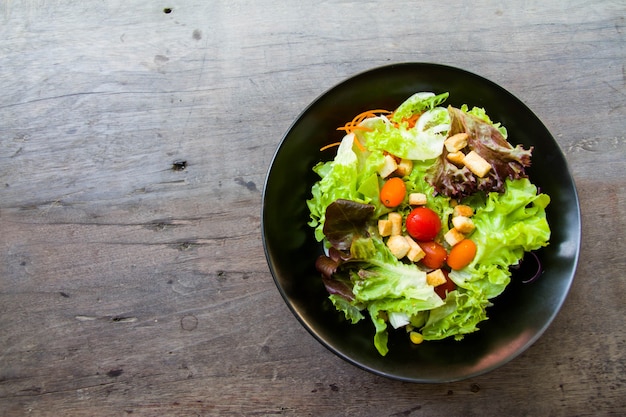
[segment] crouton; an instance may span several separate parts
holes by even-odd
[[[462,152],[458,151],[460,152],[447,153],[446,157],[449,161],[458,166],[463,166],[465,156]]]
[[[460,151],[467,146],[468,142],[468,134],[464,132],[462,133],[458,133],[448,138],[444,141],[444,145],[448,151],[448,152],[452,153]]]
[[[426,280],[428,285],[435,287],[446,283],[446,278],[442,270],[441,269],[437,269],[428,273],[426,276]]]
[[[396,175],[401,177],[408,176],[411,172],[413,168],[413,164],[412,160],[408,159],[401,159],[401,160],[397,165],[397,167],[394,173]]]
[[[392,254],[397,258],[400,259],[406,256],[410,249],[410,245],[404,237],[400,235],[396,235],[390,237],[387,242],[387,245]]]
[[[378,228],[379,234],[383,237],[390,236],[392,231],[392,222],[389,220],[384,219],[380,219],[379,221],[378,219]]]
[[[467,235],[472,232],[475,228],[473,221],[469,217],[461,216],[456,216],[452,218],[452,223],[455,229],[462,233]]]
[[[454,246],[465,238],[465,236],[455,228],[451,228],[444,236],[444,238],[446,241],[450,246]]]
[[[407,236],[405,236],[405,238],[409,244],[410,248],[406,256],[410,261],[415,262],[419,261],[420,260],[425,256],[425,252],[423,250],[411,237]]]
[[[395,159],[392,155],[388,154],[384,156],[384,162],[383,166],[379,169],[378,173],[382,178],[386,178],[394,172],[398,167],[398,165]]]
[[[479,154],[474,151],[471,151],[464,157],[463,162],[468,169],[473,173],[482,179],[491,169],[491,165],[483,158]]]
[[[425,194],[421,193],[410,193],[409,196],[409,204],[412,205],[425,205],[427,202],[427,197]]]
[[[474,213],[472,207],[465,205],[459,204],[454,207],[453,216],[457,216],[472,217]]]
[[[400,235],[402,232],[402,215],[396,212],[392,212],[388,214],[388,219],[391,223],[392,227],[391,228],[391,235],[393,236]]]

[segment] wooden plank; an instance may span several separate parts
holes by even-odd
[[[582,416],[626,414],[624,299],[626,295],[623,231],[626,227],[624,178],[626,95],[624,58],[626,6],[618,1],[511,2],[477,1],[471,3],[340,1],[294,3],[262,1],[220,2],[152,2],[44,0],[11,0],[0,3],[0,322],[0,414],[9,416],[180,415],[430,415],[519,415]],[[405,61],[429,61],[458,66],[495,81],[523,100],[547,125],[562,148],[578,186],[583,216],[583,255],[569,298],[547,333],[525,353],[501,369],[470,380],[440,385],[417,385],[388,380],[353,367],[330,353],[302,328],[281,299],[265,262],[260,231],[261,195],[268,166],[281,137],[298,114],[321,93],[347,77],[376,66]]]

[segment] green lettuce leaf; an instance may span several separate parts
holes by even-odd
[[[416,114],[422,113],[426,110],[432,109],[443,103],[448,98],[449,94],[448,92],[437,95],[431,92],[419,92],[414,94],[403,102],[395,111],[391,119],[394,122],[399,123],[411,117]]]
[[[425,325],[421,330],[422,335],[425,340],[439,340],[447,337],[454,336],[455,340],[460,340],[465,335],[478,330],[477,324],[487,319],[486,309],[490,304],[488,300],[479,293],[463,292],[456,290],[449,293],[446,298],[445,304],[430,311],[429,317]]]
[[[537,194],[537,188],[526,178],[515,180],[507,180],[505,192],[501,194],[494,192],[488,194],[486,198],[478,194],[464,201],[477,208],[473,219],[476,229],[470,237],[476,244],[478,251],[472,263],[465,268],[450,273],[450,277],[458,286],[483,294],[490,299],[499,295],[510,281],[510,274],[509,266],[518,264],[526,252],[535,250],[548,245],[551,232],[546,217],[545,209],[551,200],[547,194]]]
[[[384,243],[377,238],[373,237],[368,239],[357,239],[353,241],[351,251],[353,258],[366,261],[358,272],[358,277],[352,289],[355,297],[355,301],[365,304],[376,329],[374,341],[376,348],[383,357],[387,352],[387,324],[384,318],[389,312],[403,313],[411,317],[444,304],[431,285],[426,284],[426,273],[413,264],[405,264],[396,259]]]
[[[399,106],[389,120],[386,116],[369,118],[362,122],[363,126],[370,130],[359,134],[359,138],[364,142],[368,149],[385,151],[401,158],[422,161],[438,157],[442,153],[443,142],[450,127],[450,115],[444,107],[437,107],[448,98],[448,93],[437,95],[430,93],[416,93]],[[421,114],[415,126],[410,126],[405,120],[416,114]]]
[[[375,214],[379,215],[386,211],[384,207],[380,202],[378,178],[376,174],[384,162],[383,152],[364,152],[354,145],[354,134],[349,134],[344,137],[338,149],[334,160],[317,164],[313,169],[321,178],[311,189],[312,198],[306,201],[310,212],[310,220],[308,224],[315,229],[315,236],[318,241],[322,241],[324,237],[323,229],[327,207],[336,200],[343,199],[365,204],[371,204],[375,206]]]

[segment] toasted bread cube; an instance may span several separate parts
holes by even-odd
[[[444,238],[446,241],[450,246],[454,246],[465,238],[465,236],[455,228],[451,228],[444,236]]]
[[[392,227],[391,228],[391,236],[394,236],[401,235],[402,231],[402,215],[396,212],[392,212],[388,214],[388,219],[391,223]]]
[[[392,224],[390,220],[386,219],[382,219],[378,220],[378,228],[379,234],[383,237],[390,236],[392,231]]]
[[[444,145],[448,151],[448,152],[452,153],[460,151],[467,146],[468,142],[468,134],[464,132],[462,133],[458,133],[448,138],[444,141]]]
[[[467,235],[472,232],[475,228],[473,221],[469,217],[461,216],[456,216],[452,218],[452,223],[455,229],[462,233]]]
[[[404,237],[407,241],[410,247],[409,251],[406,256],[410,261],[415,262],[419,261],[420,260],[425,256],[425,252],[423,250],[411,237],[407,236]]]
[[[380,169],[378,172],[379,174],[382,178],[386,178],[394,172],[398,168],[398,164],[396,162],[395,158],[391,155],[388,154],[384,156],[384,164]]]
[[[447,153],[446,157],[449,161],[458,166],[463,166],[464,162],[465,156],[462,152],[458,151],[460,152]]]
[[[435,287],[443,284],[446,283],[446,278],[442,270],[440,269],[436,269],[426,275],[426,280],[428,285]]]
[[[390,237],[387,242],[387,245],[391,252],[396,258],[401,259],[406,256],[410,249],[410,245],[404,237],[400,235],[396,235]]]
[[[487,161],[474,151],[471,151],[464,157],[463,162],[468,169],[473,173],[482,179],[491,169],[491,165]]]
[[[421,193],[410,193],[409,196],[409,204],[412,205],[425,205],[427,202],[427,197],[425,194]]]
[[[474,213],[472,207],[465,205],[459,204],[454,207],[453,216],[457,216],[472,217]]]
[[[413,164],[412,160],[408,159],[401,159],[400,163],[397,164],[397,168],[395,172],[395,174],[401,177],[408,176],[411,172],[413,168]]]

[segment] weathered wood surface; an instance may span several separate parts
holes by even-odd
[[[624,173],[626,150],[626,4],[622,1],[506,1],[442,2],[320,1],[316,2],[262,1],[7,1],[0,3],[0,415],[102,416],[123,415],[267,415],[590,416],[626,414],[626,280],[626,195]],[[302,329],[280,298],[265,262],[260,231],[260,202],[265,173],[281,136],[301,110],[320,93],[352,74],[380,65],[406,61],[435,62],[457,66],[481,74],[510,90],[534,110],[556,137],[567,158],[578,187],[583,217],[582,259],[568,299],[552,326],[528,351],[503,368],[471,380],[441,385],[418,385],[393,381],[361,371],[331,354]]]

